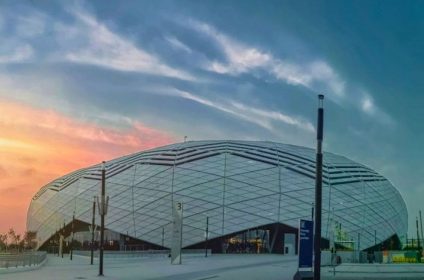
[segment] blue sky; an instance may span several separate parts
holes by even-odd
[[[105,129],[113,129],[114,141],[107,135],[105,142],[115,144],[118,132],[136,131],[139,143],[134,150],[169,141],[182,141],[186,134],[190,140],[224,139],[268,140],[314,147],[317,93],[325,93],[325,150],[344,155],[373,168],[393,182],[402,194],[408,206],[410,233],[414,232],[415,219],[424,197],[422,157],[423,129],[423,99],[424,13],[420,1],[100,1],[1,1],[0,6],[0,98],[3,104],[19,104],[23,110],[37,110],[51,112],[81,126],[88,126],[103,135]],[[55,129],[61,122],[52,125],[39,123],[31,129]],[[154,142],[155,135],[163,140]],[[29,132],[25,136],[32,137],[35,133]],[[94,145],[85,145],[86,150]]]

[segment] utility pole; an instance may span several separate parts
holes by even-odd
[[[164,235],[165,231],[164,233],[164,227],[162,227],[162,247],[164,247]]]
[[[205,239],[205,257],[209,256],[208,255],[208,236],[209,232],[208,234],[209,221],[209,217],[207,215],[206,220],[206,224]]]
[[[420,223],[421,233],[421,238],[422,240],[420,241],[424,242],[423,239],[424,239],[423,230],[422,221],[421,210],[419,210]]]
[[[65,222],[64,220],[63,226],[61,240],[60,238],[61,242],[62,248],[61,254],[62,259],[64,255],[64,244],[65,228]]]
[[[72,226],[72,234],[71,238],[70,251],[70,260],[73,260],[73,251],[74,235],[74,224],[75,216],[75,212],[73,212],[72,224],[71,228]]]
[[[105,173],[106,172],[105,167],[105,163],[103,160],[102,164],[101,189],[101,200],[99,204],[99,213],[101,217],[100,239],[100,243],[99,264],[99,276],[104,276],[103,273],[103,264],[104,244],[104,239],[105,221],[105,217],[107,213],[108,203],[108,196],[106,199],[105,192],[105,182],[106,178]]]
[[[57,255],[59,258],[59,251],[60,237],[59,230],[58,228],[56,232],[57,238]]]
[[[314,204],[312,201],[311,214],[311,221],[314,221]]]
[[[316,168],[315,195],[315,223],[314,246],[314,280],[320,280],[321,252],[321,229],[322,195],[322,167],[323,159],[322,148],[323,134],[324,114],[323,103],[324,95],[320,94],[318,97],[318,113],[317,136]]]
[[[419,232],[418,221],[418,217],[416,217],[416,222],[417,236],[417,240],[418,250],[421,251],[420,248],[420,237]]]
[[[374,230],[374,235],[375,243],[375,247],[377,244],[377,232],[378,231]],[[376,250],[376,248],[373,249]]]
[[[358,232],[357,236],[358,234],[358,243],[357,245],[358,249],[358,253],[360,250],[360,232]]]
[[[361,258],[360,243],[360,232],[358,232],[357,235],[358,235],[357,240],[358,245],[357,243],[358,258],[358,263],[360,262]]]
[[[94,197],[92,213],[92,223],[90,231],[91,231],[91,263],[89,264],[93,265],[94,251],[94,246],[95,228],[95,218],[96,200],[95,202],[96,197]]]

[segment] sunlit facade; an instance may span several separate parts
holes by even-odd
[[[269,252],[280,251],[275,248],[281,245],[281,233],[288,229],[296,230],[300,219],[310,219],[314,199],[315,177],[315,151],[308,148],[271,142],[243,141],[189,141],[140,152],[106,162],[106,192],[109,197],[109,210],[106,219],[106,228],[110,231],[165,248],[170,248],[172,225],[172,203],[178,201],[184,204],[183,233],[183,247],[194,247],[205,241],[206,216],[209,220],[209,243],[237,238],[237,233],[246,232],[250,233],[259,231]],[[323,216],[322,237],[328,240],[340,238],[355,242],[362,250],[396,235],[401,239],[407,231],[407,212],[405,204],[397,189],[385,178],[369,168],[339,155],[325,152],[323,172]],[[36,231],[40,247],[47,243],[60,227],[71,224],[73,212],[77,221],[86,225],[91,224],[93,197],[99,194],[101,173],[99,164],[63,176],[41,188],[32,199],[28,212],[27,225],[28,230]],[[280,232],[273,230],[276,225],[281,225]],[[332,230],[336,226],[339,231]]]

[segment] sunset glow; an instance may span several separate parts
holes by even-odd
[[[52,110],[46,110],[35,108],[25,104],[2,100],[0,104],[0,129],[1,133],[0,142],[0,232],[5,232],[9,227],[13,227],[19,232],[24,232],[27,208],[32,197],[39,188],[50,181],[73,170],[133,152],[169,143],[174,140],[173,136],[149,127],[135,121],[127,128],[123,129],[109,128],[97,124],[76,120]]]

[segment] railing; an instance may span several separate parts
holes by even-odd
[[[0,268],[21,267],[37,265],[41,264],[46,258],[47,254],[46,252],[26,252],[24,253],[0,253]]]
[[[168,257],[170,250],[142,250],[140,251],[105,251],[104,254],[105,258],[122,258],[153,257],[157,256],[164,257],[162,256]],[[182,249],[182,255],[201,256],[205,256],[205,249]],[[90,256],[91,252],[89,251],[80,251],[75,250],[74,253],[76,255],[86,256]],[[98,251],[94,251],[94,257],[98,257]],[[211,255],[211,249],[208,249],[208,255]]]
[[[332,266],[337,265],[341,263],[417,263],[424,262],[424,258],[421,258],[421,253],[417,250],[404,250],[400,251],[390,250],[385,251],[377,251],[368,253],[364,251],[338,251],[332,254],[330,251],[322,251],[321,256],[321,264],[324,266]]]

